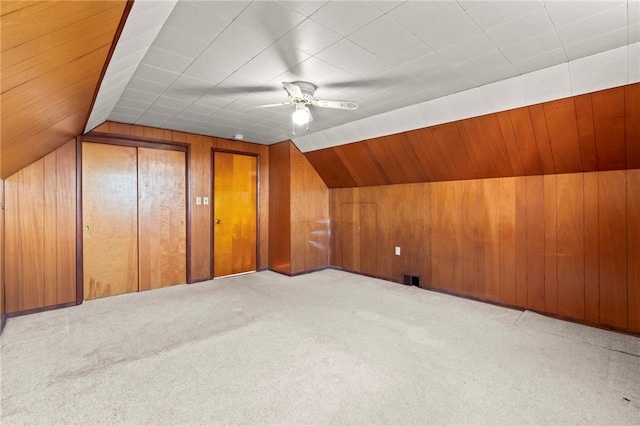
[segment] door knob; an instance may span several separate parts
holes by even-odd
[[[216,219],[215,223],[218,224],[222,223],[221,222],[221,220],[220,219]]]

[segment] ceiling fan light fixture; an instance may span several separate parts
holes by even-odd
[[[296,109],[292,114],[292,119],[294,124],[301,125],[305,125],[309,123],[310,117],[310,112],[307,106],[296,104]]]

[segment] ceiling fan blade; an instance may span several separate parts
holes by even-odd
[[[278,103],[262,105],[252,106],[246,106],[245,108],[246,110],[250,110],[266,108],[281,106],[285,106],[293,104],[290,102],[281,102],[283,103]]]
[[[311,105],[318,107],[325,108],[343,109],[350,110],[354,110],[358,109],[358,104],[354,101],[345,101],[323,100],[315,100],[311,102]]]
[[[290,97],[294,99],[303,97],[303,94],[299,86],[293,83],[283,82],[283,85]]]

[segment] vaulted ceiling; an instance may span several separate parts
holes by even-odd
[[[227,138],[242,135],[245,141],[268,144],[290,139],[304,152],[529,105],[639,81],[640,1],[536,1],[138,1],[128,10],[124,2],[2,2],[2,178],[7,176],[68,140],[109,120]],[[358,101],[358,111],[311,108],[314,118],[308,133],[301,127],[292,136],[291,105],[247,111],[246,106],[288,101],[284,81],[307,81],[317,86],[316,98]],[[102,80],[100,76],[123,18],[127,18]],[[101,80],[93,108],[89,110]]]

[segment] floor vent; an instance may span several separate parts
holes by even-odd
[[[415,276],[404,274],[403,277],[403,283],[406,285],[415,286],[420,287],[420,276]]]

